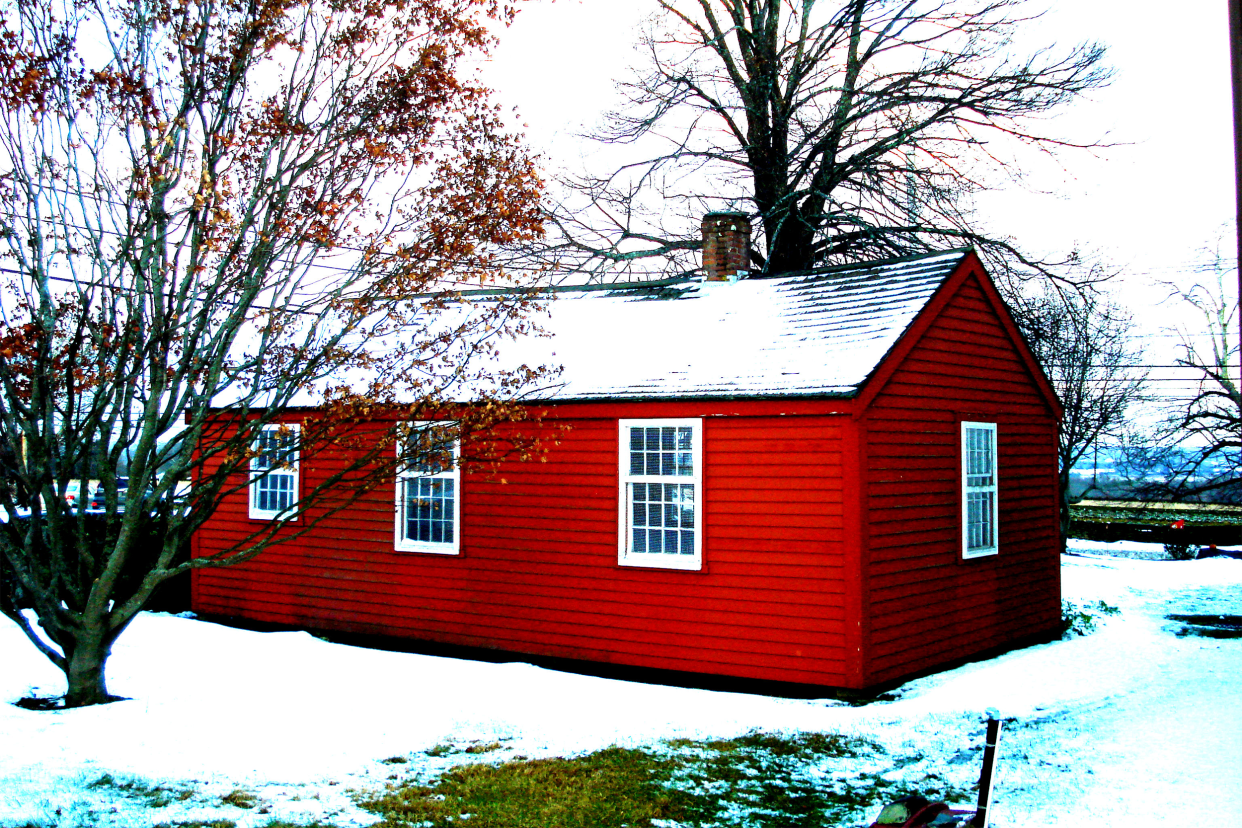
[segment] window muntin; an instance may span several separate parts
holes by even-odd
[[[409,435],[397,445],[402,464],[397,479],[396,502],[395,548],[402,551],[455,555],[460,551],[460,475],[459,467],[460,447],[456,426],[450,423],[421,421],[412,424]]]
[[[250,461],[249,516],[256,519],[269,519],[286,516],[295,510],[298,500],[299,466],[299,426],[292,424],[264,425],[254,438],[254,453]]]
[[[996,554],[998,550],[997,428],[995,423],[963,422],[961,427],[963,527],[962,552],[964,559]]]
[[[701,420],[628,420],[620,422],[620,513],[619,562],[623,565],[683,569],[701,569],[702,556],[701,487],[702,451]]]

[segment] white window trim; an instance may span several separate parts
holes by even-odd
[[[250,480],[248,488],[248,514],[251,519],[268,520],[283,518],[293,522],[297,520],[296,512],[300,497],[300,444],[294,451],[292,457],[292,469],[286,470],[263,471],[254,467],[259,457],[252,457],[250,461]],[[270,479],[275,476],[292,476],[292,495],[290,504],[285,510],[260,509],[257,503],[259,493],[258,480],[263,479]],[[285,430],[293,434],[295,443],[300,440],[300,425],[292,423],[276,423],[263,426],[260,431],[264,433]],[[255,444],[259,440],[256,434]]]
[[[618,455],[619,479],[618,562],[620,566],[684,570],[701,570],[704,528],[703,513],[702,458],[703,452],[702,419],[628,419],[619,421]],[[660,553],[635,553],[630,550],[632,517],[632,502],[628,492],[631,483],[671,481],[694,484],[694,555],[671,555]],[[688,425],[692,430],[692,453],[693,475],[673,477],[638,475],[630,475],[630,429],[634,427],[663,427],[667,426],[683,427]]]
[[[451,470],[432,475],[417,473],[407,469],[399,469],[395,485],[395,506],[394,547],[396,551],[454,556],[460,554],[461,528],[460,514],[462,497],[460,466],[460,439],[453,439],[453,464]],[[411,540],[405,537],[404,529],[406,525],[404,486],[406,481],[420,478],[453,480],[453,542],[434,542]],[[434,421],[416,421],[410,424],[413,429],[438,424]],[[400,459],[402,447],[399,443],[396,450]]]
[[[999,550],[999,479],[998,475],[999,453],[998,431],[996,423],[962,421],[960,432],[962,522],[961,531],[961,548],[963,560],[997,555]],[[991,433],[992,456],[991,486],[968,486],[968,466],[967,435],[969,429],[982,429]],[[970,492],[988,492],[992,494],[990,519],[992,530],[992,542],[990,546],[969,549],[969,496]]]

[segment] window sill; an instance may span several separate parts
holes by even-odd
[[[994,557],[998,555],[999,550],[995,547],[989,549],[977,550],[970,552],[962,552],[962,560],[972,560],[989,557]]]
[[[276,512],[254,511],[252,510],[248,516],[250,520],[262,521],[283,520],[286,522],[297,522],[298,519],[296,515],[288,517],[282,517],[286,512]]]
[[[452,544],[408,543],[396,543],[393,551],[405,553],[424,554],[453,557],[460,556],[460,548]]]
[[[672,556],[650,555],[651,561],[637,555],[630,555],[619,560],[617,565],[627,568],[654,569],[682,571],[702,571],[702,562],[700,558],[689,556]]]

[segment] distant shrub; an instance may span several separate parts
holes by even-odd
[[[1083,636],[1095,631],[1099,617],[1117,615],[1120,611],[1119,607],[1110,605],[1103,601],[1081,605],[1068,601],[1062,601],[1062,637]]]

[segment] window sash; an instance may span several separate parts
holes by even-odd
[[[295,475],[289,472],[281,471],[271,471],[266,476],[258,478],[254,481],[255,495],[255,508],[259,511],[277,513],[285,511],[294,505],[294,491],[296,479]]]
[[[460,441],[454,437],[451,442],[435,448],[430,456],[410,456],[409,443],[397,445],[398,457],[404,461],[397,478],[396,499],[395,549],[402,551],[456,555],[460,549],[460,476],[458,464],[460,456]],[[445,426],[442,422],[420,421],[412,424],[412,437],[425,428]]]
[[[963,422],[961,428],[962,480],[962,554],[965,559],[995,554],[998,550],[998,493],[997,428],[995,423]]]
[[[702,459],[701,420],[624,420],[619,423],[619,450],[620,492],[619,563],[623,565],[681,569],[701,569],[702,528],[701,523],[701,493]]]
[[[403,480],[403,507],[404,511],[403,540],[413,543],[455,544],[455,539],[456,481],[452,479],[421,477],[409,477]]]
[[[286,514],[297,507],[300,458],[299,444],[300,428],[297,424],[272,424],[263,426],[254,439],[255,454],[250,460],[249,517],[256,519],[272,519]],[[297,520],[295,516],[287,519]]]

